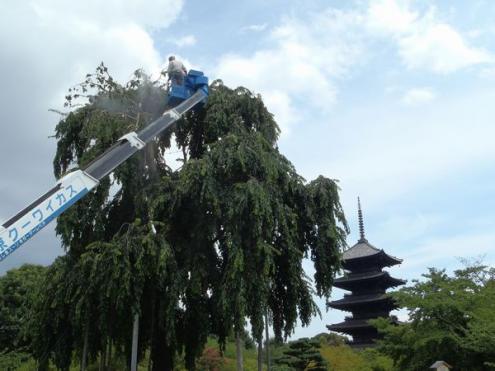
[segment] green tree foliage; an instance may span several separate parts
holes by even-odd
[[[410,322],[395,326],[382,319],[376,320],[375,324],[384,335],[380,350],[394,359],[397,366],[402,370],[424,370],[437,360],[443,360],[454,366],[458,370],[468,370],[472,371],[492,369],[495,358],[495,270],[479,264],[455,271],[451,277],[443,270],[431,269],[423,276],[424,280],[415,280],[413,285],[402,289],[394,295],[401,307],[407,308],[409,312]]]
[[[368,348],[358,353],[364,360],[366,366],[362,371],[395,371],[394,363],[392,359],[386,355],[380,352],[374,348]]]
[[[149,347],[154,370],[172,369],[177,354],[183,352],[187,369],[193,369],[210,334],[217,334],[221,345],[232,331],[242,333],[246,319],[250,321],[254,340],[260,340],[263,328],[263,316],[267,307],[273,315],[274,332],[279,339],[292,333],[298,318],[305,326],[317,312],[310,278],[303,273],[302,260],[308,256],[315,264],[314,284],[318,295],[328,297],[348,228],[340,203],[336,182],[321,176],[308,184],[277,149],[278,127],[260,98],[244,88],[230,89],[218,81],[212,84],[207,105],[198,108],[177,123],[174,136],[167,132],[120,167],[93,192],[59,218],[56,229],[68,253],[53,264],[44,284],[45,289],[37,303],[36,356],[41,361],[52,360],[60,369],[67,369],[73,353],[80,354],[85,336],[90,339],[90,358],[103,354],[109,343],[128,357],[133,313],[140,313],[140,354]],[[140,129],[159,116],[166,108],[166,92],[140,71],[123,87],[112,79],[104,65],[100,65],[95,73],[68,93],[67,105],[76,108],[59,122],[56,129],[58,143],[54,166],[56,176],[86,165],[128,131]],[[181,150],[183,166],[174,170],[167,165],[163,155],[173,143]],[[82,95],[90,100],[78,106]]]
[[[26,329],[26,323],[30,321],[31,307],[46,269],[41,266],[25,264],[19,268],[8,271],[4,276],[0,277],[0,368],[5,370],[10,369],[14,369],[19,365],[21,361],[27,359],[31,350],[31,335]]]
[[[346,371],[350,370],[357,371],[395,371],[398,369],[393,366],[393,360],[374,349],[355,350],[346,345],[330,345],[322,344],[320,351],[323,357],[331,366],[329,369],[333,371]]]
[[[231,90],[218,83],[212,87],[212,95],[201,122],[193,122],[187,140],[194,149],[191,153],[191,157],[180,173],[178,189],[172,212],[165,208],[173,217],[172,222],[178,234],[169,236],[177,245],[196,245],[195,258],[210,259],[197,262],[197,269],[192,271],[207,276],[205,269],[213,264],[221,267],[215,271],[213,286],[217,288],[214,299],[219,320],[223,327],[220,331],[221,336],[232,326],[241,331],[246,317],[250,319],[255,339],[260,338],[263,328],[263,308],[269,305],[273,315],[275,335],[280,338],[293,330],[298,314],[303,324],[307,324],[317,310],[311,298],[311,286],[302,268],[302,258],[308,254],[318,263],[315,278],[318,295],[329,295],[333,275],[339,263],[339,250],[344,245],[345,229],[340,228],[339,223],[345,224],[335,182],[322,177],[308,184],[297,174],[293,166],[276,148],[277,126],[259,98],[242,88]]]
[[[346,337],[333,332],[329,333],[322,333],[315,335],[312,339],[319,341],[321,345],[336,346],[344,345],[346,343],[347,339]]]
[[[274,370],[280,371],[285,370],[303,371],[307,370],[316,371],[324,371],[328,370],[327,363],[319,352],[320,342],[316,339],[303,338],[289,343],[288,348],[284,351],[282,356],[274,360],[275,365]]]

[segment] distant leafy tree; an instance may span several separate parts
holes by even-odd
[[[349,346],[345,345],[332,346],[322,345],[321,349],[321,353],[325,360],[333,367],[329,368],[333,371],[345,371],[349,370],[358,371],[371,371],[371,369],[367,367],[366,363],[362,356],[358,353],[350,348]]]
[[[31,307],[46,270],[43,266],[25,264],[19,268],[13,269],[7,272],[4,276],[0,277],[0,370],[17,370],[21,364],[30,358],[32,350],[32,335],[27,329],[27,324],[31,318]]]
[[[288,348],[284,351],[282,356],[274,360],[276,365],[274,369],[278,371],[281,370],[288,370],[303,371],[307,370],[318,371],[323,371],[328,370],[326,362],[319,351],[320,345],[319,341],[314,339],[303,338],[289,343]]]
[[[12,351],[29,353],[31,344],[30,333],[25,330],[25,325],[30,319],[31,307],[40,284],[47,269],[41,266],[25,264],[19,268],[13,269],[7,272],[4,276],[0,277],[0,353],[7,353]]]
[[[368,371],[395,371],[396,369],[394,366],[393,360],[388,356],[380,352],[375,348],[369,348],[362,351],[356,352],[363,358],[367,368],[362,369]]]
[[[395,371],[398,370],[394,367],[392,359],[380,353],[374,349],[355,350],[346,345],[330,345],[322,344],[320,352],[326,361],[331,365],[330,370],[335,371],[346,371],[350,370],[357,371]]]
[[[397,366],[402,370],[422,370],[427,368],[436,360],[443,360],[454,366],[458,370],[486,370],[495,368],[492,363],[495,358],[495,269],[477,264],[455,271],[451,277],[443,270],[431,269],[423,276],[424,280],[415,280],[413,285],[402,289],[394,295],[401,306],[408,309],[410,321],[397,326],[393,325],[382,319],[373,322],[385,336],[378,349],[393,358]]]
[[[337,346],[344,345],[346,342],[347,338],[345,337],[332,332],[333,333],[321,333],[316,335],[311,339],[316,340],[317,340],[323,345]]]

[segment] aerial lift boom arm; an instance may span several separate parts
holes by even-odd
[[[74,171],[61,178],[53,188],[0,226],[0,261],[3,260],[39,231],[98,185],[101,180],[129,158],[144,147],[162,133],[171,127],[181,116],[206,99],[208,92],[207,78],[201,72],[195,71],[190,71],[184,86],[172,87],[170,97],[174,102],[183,101],[175,107],[166,111],[162,116],[137,133],[133,132],[128,133],[122,137],[109,149],[83,169]]]

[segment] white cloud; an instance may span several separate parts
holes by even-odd
[[[244,31],[260,32],[266,30],[267,28],[267,24],[265,23],[261,24],[253,24],[242,28],[241,30]]]
[[[487,66],[489,67],[484,68],[479,71],[479,76],[482,78],[487,79],[491,79],[495,78],[495,67],[491,66]]]
[[[412,106],[416,106],[428,103],[434,100],[436,96],[435,92],[430,88],[414,88],[407,91],[402,98],[402,102],[407,105]]]
[[[470,46],[460,32],[450,25],[437,18],[435,10],[432,6],[423,15],[411,10],[411,1],[389,0],[380,1],[371,1],[367,15],[367,25],[369,30],[384,36],[389,36],[396,40],[400,56],[407,67],[411,69],[423,69],[442,74],[449,73],[469,66],[493,62],[493,57],[485,50]]]
[[[356,34],[352,31],[360,20],[355,13],[330,9],[320,14],[313,14],[301,19],[293,17],[285,18],[279,26],[271,30],[267,41],[271,47],[259,50],[247,57],[237,54],[222,55],[215,74],[228,84],[235,85],[243,85],[262,94],[268,104],[268,108],[274,111],[277,121],[286,132],[296,119],[294,110],[290,108],[296,101],[305,101],[309,109],[328,110],[336,101],[336,88],[335,81],[349,74],[351,66],[358,63],[358,58],[361,54],[361,44]]]
[[[407,67],[428,69],[438,73],[449,73],[465,67],[493,61],[489,53],[483,50],[468,46],[462,36],[453,28],[446,24],[437,23],[439,24],[432,24],[415,32],[403,37],[399,40],[400,51],[399,52]]]
[[[490,103],[495,99],[494,92],[468,90],[444,97],[435,104],[427,105],[421,109],[407,110],[400,104],[388,101],[380,104],[365,102],[339,111],[339,115],[333,115],[331,121],[337,123],[324,135],[320,124],[317,130],[304,130],[304,140],[299,140],[299,146],[304,146],[305,156],[295,163],[304,170],[303,175],[308,179],[313,179],[319,174],[326,174],[341,180],[344,207],[348,210],[355,210],[356,195],[361,195],[369,209],[382,207],[392,200],[405,200],[418,189],[430,189],[440,183],[450,191],[448,179],[455,183],[477,168],[488,167],[495,159],[495,149],[492,138],[495,134],[495,127],[491,124],[495,109]]]
[[[0,3],[0,12],[2,20],[0,27],[2,34],[0,41],[4,56],[20,54],[24,57],[23,62],[32,64],[31,68],[38,72],[40,76],[47,75],[65,76],[72,80],[81,78],[80,72],[90,72],[102,59],[108,64],[119,78],[127,78],[134,68],[142,67],[150,69],[160,63],[160,56],[154,46],[153,41],[148,31],[152,29],[166,27],[174,21],[182,7],[182,0],[136,1],[115,1],[102,2],[95,0],[83,3],[52,0],[52,1],[9,4]]]
[[[34,12],[35,18],[46,26],[51,26],[55,23],[64,24],[73,29],[77,29],[79,25],[86,22],[101,27],[110,27],[119,26],[127,24],[136,24],[146,28],[152,28],[156,29],[168,27],[177,17],[183,6],[183,0],[157,0],[153,1],[147,0],[108,0],[103,2],[98,0],[89,0],[82,2],[70,2],[63,0],[46,0],[42,2],[32,2],[20,13],[20,4],[9,10],[13,4],[2,4],[7,15],[13,11],[19,15],[24,14],[30,16]]]
[[[384,247],[393,244],[398,248],[399,245],[408,244],[415,240],[420,239],[429,234],[436,228],[441,227],[445,227],[448,223],[452,223],[451,219],[448,215],[436,214],[427,214],[417,211],[410,214],[396,214],[390,215],[384,220],[379,222],[374,229],[373,234],[382,236],[380,240]],[[403,233],[407,230],[407,234]]]
[[[440,237],[432,238],[410,249],[408,253],[404,254],[403,270],[417,271],[419,267],[424,273],[428,267],[438,267],[440,268],[453,265],[460,265],[456,263],[459,258],[477,258],[481,256],[485,256],[485,264],[493,264],[494,255],[488,256],[487,254],[492,252],[495,245],[495,233],[486,232],[484,233],[462,233],[456,234],[446,237]]]
[[[382,0],[380,1],[371,1],[368,9],[367,22],[369,27],[373,30],[385,33],[404,33],[415,27],[414,25],[418,18],[418,14],[409,9],[408,3],[399,3],[394,0]]]
[[[197,41],[196,37],[193,35],[188,35],[175,39],[171,39],[170,41],[174,43],[177,47],[191,46],[195,45]]]

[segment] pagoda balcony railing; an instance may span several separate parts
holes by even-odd
[[[361,273],[367,273],[377,271],[381,271],[383,267],[380,265],[375,265],[371,264],[371,266],[367,265],[365,266],[361,265],[351,266],[344,266],[346,273],[350,273],[354,272],[358,274]]]
[[[350,294],[346,294],[344,295],[354,296],[352,297],[361,296],[378,295],[382,295],[386,293],[386,291],[384,290],[368,289],[370,290],[354,291]]]
[[[347,316],[346,315],[345,320],[358,320],[365,319],[364,316],[356,316],[352,315],[354,316]]]
[[[383,317],[385,318],[389,317],[389,312],[385,311],[381,311],[383,312],[376,312],[360,314],[354,313],[353,315],[349,316],[345,316],[344,320],[363,320],[374,319],[379,317]]]
[[[364,297],[370,297],[374,295],[383,295],[386,293],[385,290],[374,290],[370,291],[366,291],[349,293],[350,294],[344,294],[344,298],[354,298],[363,296]]]
[[[371,275],[375,275],[379,274],[383,272],[382,270],[371,270],[369,271],[356,273],[352,273],[346,272],[342,277],[342,278],[347,279],[354,279],[365,278]]]

